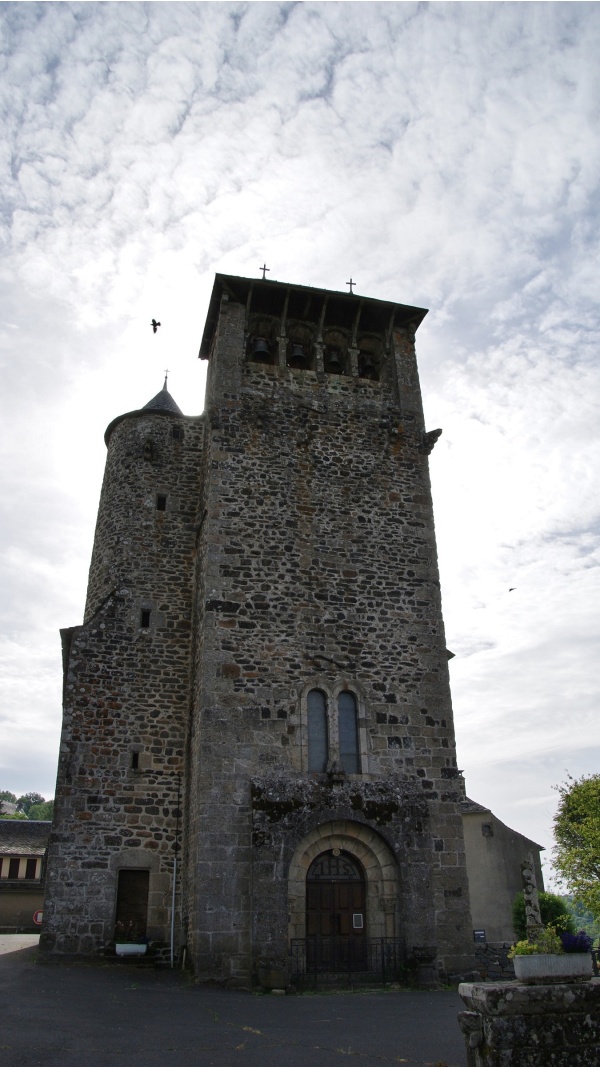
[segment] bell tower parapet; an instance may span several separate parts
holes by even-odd
[[[280,387],[347,398],[351,395],[395,408],[415,420],[418,433],[424,430],[414,342],[416,330],[426,314],[425,309],[362,297],[353,293],[340,293],[266,280],[253,280],[217,274],[199,357],[209,359],[207,405],[240,396],[240,390],[262,391]]]

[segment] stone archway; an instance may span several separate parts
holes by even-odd
[[[291,859],[288,879],[289,939],[306,938],[306,876],[313,861],[324,851],[338,849],[356,858],[364,870],[366,885],[366,897],[367,937],[396,937],[400,935],[398,919],[400,896],[400,887],[398,866],[389,847],[378,834],[365,825],[347,820],[340,820],[326,823],[314,828],[300,841]]]

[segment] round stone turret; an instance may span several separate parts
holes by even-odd
[[[149,412],[156,414],[182,417],[183,413],[167,389],[167,377],[165,377],[164,383],[162,389],[143,408],[135,410],[119,416],[110,423],[105,433],[105,442],[108,446],[110,438],[114,429],[125,419],[130,418],[140,417]]]
[[[157,618],[153,604],[170,597],[170,580],[181,586],[177,571],[182,556],[190,553],[189,539],[198,497],[190,491],[190,485],[199,480],[203,429],[202,418],[186,417],[168,391],[166,378],[163,387],[144,407],[118,416],[108,426],[105,436],[108,451],[89,576],[85,621],[91,618],[108,595],[117,591],[131,601],[131,622],[134,630],[138,627],[142,611],[149,612],[152,622]]]

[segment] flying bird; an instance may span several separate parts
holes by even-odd
[[[161,323],[156,321],[153,317],[151,322],[152,330],[153,328],[153,333],[155,334],[157,333],[157,329],[161,326]]]
[[[509,592],[514,591],[515,591],[516,587],[511,587],[510,589],[509,587]]]

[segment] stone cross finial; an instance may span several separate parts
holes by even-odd
[[[262,270],[262,279],[266,281],[266,272],[270,271],[270,268],[267,267],[266,264],[262,264],[264,265],[258,269]]]
[[[543,928],[541,917],[533,855],[530,851],[521,865],[521,871],[524,895],[526,919],[527,938],[530,942],[534,942]]]
[[[350,294],[354,293],[353,292],[353,288],[357,283],[350,278],[350,280],[346,283],[350,288]]]

